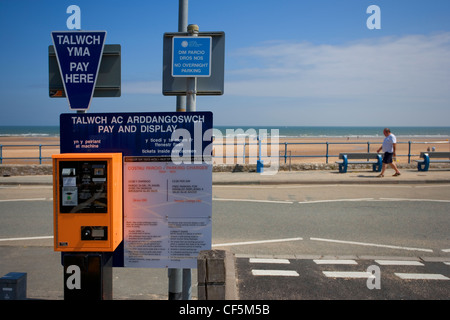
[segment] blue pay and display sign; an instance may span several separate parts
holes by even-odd
[[[114,252],[113,267],[159,268],[196,268],[199,251],[211,249],[212,227],[212,164],[213,132],[213,112],[146,112],[144,113],[68,113],[60,115],[60,145],[61,153],[78,153],[121,152],[124,158],[123,169],[123,212],[124,242]]]
[[[60,145],[61,153],[120,152],[125,156],[141,156],[162,157],[171,160],[176,146],[184,146],[180,153],[204,160],[204,156],[211,157],[213,120],[212,112],[147,112],[143,113],[69,113],[60,115]]]
[[[63,31],[59,32],[52,32],[52,38],[65,91],[69,102],[70,109],[75,110],[87,110],[90,105],[94,90],[98,72],[102,56],[106,35],[106,31]]]
[[[211,77],[211,53],[212,41],[211,37],[173,37],[172,68],[172,77]]]

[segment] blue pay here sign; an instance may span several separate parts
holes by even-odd
[[[60,32],[52,32],[52,38],[64,88],[69,102],[70,109],[75,110],[88,110],[93,94],[101,60],[106,36],[106,31],[62,31]]]
[[[172,77],[211,77],[211,51],[212,41],[211,37],[173,37],[172,67]]]

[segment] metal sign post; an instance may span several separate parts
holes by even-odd
[[[183,288],[183,270],[175,268],[168,268],[168,296],[169,300],[181,300],[182,296]],[[187,28],[188,10],[188,0],[179,0],[178,32],[186,32]],[[186,111],[186,96],[177,96],[176,105],[176,111],[181,112]],[[190,280],[188,286],[189,288],[187,297],[182,297],[186,300],[190,300],[190,289],[191,285]]]
[[[197,82],[195,77],[191,77],[187,78],[187,83],[186,102],[186,111],[195,111],[196,109],[196,96]]]
[[[188,77],[187,80],[186,102],[186,110],[189,111],[196,111],[196,100],[197,82],[197,78],[195,77]],[[189,25],[188,28],[188,33],[193,37],[197,37],[199,29],[198,25]]]
[[[176,111],[181,112],[187,111],[196,112],[196,95],[222,95],[224,91],[224,76],[225,36],[224,32],[204,32],[200,33],[197,25],[187,25],[188,11],[188,0],[179,0],[179,20],[178,33],[164,33],[163,44],[163,81],[162,91],[163,95],[177,95]],[[169,283],[169,300],[190,300],[191,294],[191,269],[168,269]]]
[[[183,269],[181,274],[181,269],[177,269],[176,271],[172,271],[177,276],[176,281],[180,282],[180,275],[182,278],[182,294],[181,298],[184,300],[191,300],[191,293],[192,281],[191,279],[192,273],[191,269]],[[196,92],[197,82],[195,77],[188,77],[187,80],[186,105],[186,112],[196,111]],[[194,25],[189,25],[187,28],[193,37],[198,34],[198,26]]]

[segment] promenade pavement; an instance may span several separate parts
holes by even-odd
[[[414,184],[427,183],[450,183],[450,169],[431,169],[425,172],[419,172],[416,168],[401,169],[401,175],[396,177],[392,176],[394,172],[392,169],[387,169],[383,178],[379,178],[377,173],[366,169],[356,170],[350,170],[346,173],[340,173],[336,170],[315,170],[266,172],[261,173],[253,172],[213,172],[213,185],[266,184],[349,184],[372,183],[387,183],[391,184],[402,183]],[[52,185],[52,175],[36,175],[34,176],[16,176],[0,177],[0,185]]]
[[[410,184],[431,183],[446,183],[450,182],[450,169],[430,170],[426,172],[420,172],[416,169],[405,169],[401,170],[401,175],[396,177],[391,176],[395,173],[393,170],[387,169],[383,178],[378,177],[379,173],[363,169],[361,170],[350,170],[346,173],[340,173],[336,170],[320,170],[290,171],[282,171],[272,174],[268,172],[259,173],[251,172],[222,173],[218,172],[213,172],[213,185],[228,184],[228,185],[239,184],[335,184],[394,183],[406,183]]]
[[[426,172],[420,172],[415,169],[403,169],[400,176],[393,177],[394,170],[387,169],[384,178],[377,178],[378,173],[367,170],[350,170],[346,173],[342,174],[335,170],[316,170],[284,172],[279,172],[275,174],[262,174],[254,172],[239,172],[233,173],[213,172],[213,185],[275,184],[401,184],[450,183],[450,169],[432,169]],[[58,300],[63,299],[63,292],[62,275],[60,260],[60,254],[52,250],[52,239],[38,240],[34,245],[26,245],[21,243],[11,244],[1,243],[0,248],[0,270],[11,272],[28,272],[28,287],[31,292],[31,299]],[[146,269],[114,268],[114,299],[122,299],[167,300],[167,269]],[[52,175],[36,175],[34,176],[18,176],[0,177],[0,186],[35,185],[52,185]],[[142,292],[135,293],[133,288],[142,287],[142,281],[149,282],[149,287]],[[192,284],[196,283],[196,272],[192,272]],[[196,299],[196,290],[192,289],[193,298]],[[45,242],[40,244],[39,240]],[[20,266],[19,271],[16,266]]]

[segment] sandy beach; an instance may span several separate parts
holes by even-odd
[[[328,141],[328,147],[329,163],[335,163],[340,152],[367,152],[369,147],[370,152],[375,152],[381,145],[383,138],[359,138],[355,137],[343,138],[308,138],[280,138],[278,142],[278,151],[280,158],[280,163],[284,163],[284,155],[292,156],[291,163],[326,163],[327,143]],[[60,142],[58,137],[30,137],[9,136],[5,137],[0,137],[0,145],[2,145],[1,155],[3,164],[39,164],[39,145],[42,145],[41,150],[41,157],[50,157],[54,154],[59,153],[59,144]],[[407,163],[409,150],[412,155],[411,160],[417,159],[421,151],[427,151],[428,148],[438,151],[450,151],[450,145],[448,139],[444,138],[440,139],[422,138],[402,138],[398,139],[397,150],[397,161],[400,163]],[[225,163],[225,160],[220,159],[220,154],[227,154],[226,148],[220,146],[215,144],[214,149],[215,163]],[[234,147],[234,151],[228,151],[228,154],[238,155],[239,163],[243,163],[243,141],[239,141],[237,146]],[[271,146],[270,141],[262,141],[263,148],[262,155],[266,154],[270,156],[277,151],[276,145]],[[258,156],[257,148],[254,144],[250,149],[247,138],[245,150],[247,164],[249,153]],[[8,158],[36,158],[34,159],[6,159]],[[51,160],[44,160],[43,164],[50,164]],[[252,162],[256,163],[256,158],[252,157]],[[256,143],[252,140],[252,144]],[[287,160],[289,164],[289,157]]]

